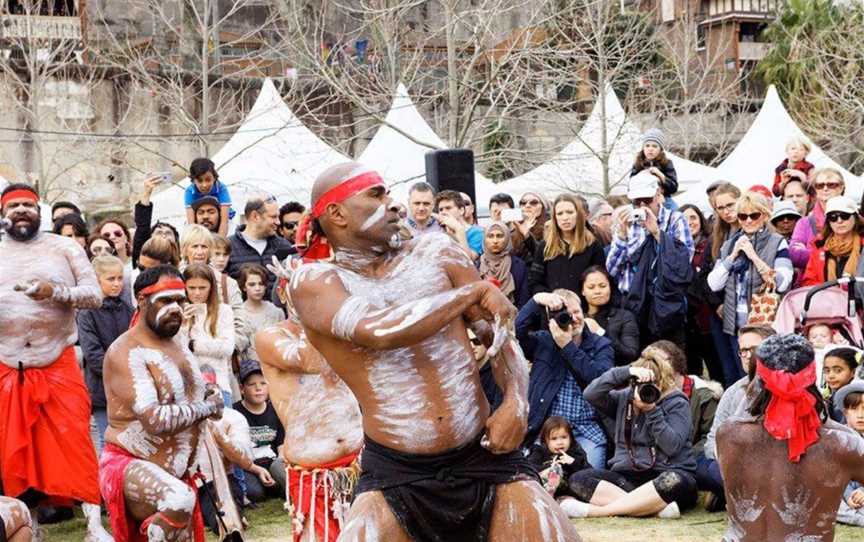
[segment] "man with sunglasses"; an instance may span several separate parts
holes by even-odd
[[[670,340],[683,348],[685,343],[684,322],[686,315],[686,290],[692,280],[692,269],[690,265],[695,249],[687,221],[683,215],[664,206],[664,196],[656,177],[645,170],[630,178],[627,197],[632,201],[632,207],[623,207],[616,215],[612,241],[607,258],[607,268],[610,275],[615,279],[624,298],[625,307],[632,311],[640,322],[640,334],[642,345],[662,339]]]
[[[300,203],[295,201],[291,201],[284,204],[279,210],[280,223],[279,234],[291,244],[296,244],[296,236],[297,228],[302,216],[305,211],[305,207]]]

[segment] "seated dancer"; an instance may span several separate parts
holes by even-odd
[[[5,542],[31,542],[33,533],[31,519],[29,510],[25,504],[19,500],[4,496],[0,496],[0,541]]]
[[[307,337],[354,394],[360,405],[365,436],[361,478],[340,540],[419,540],[580,540],[575,528],[538,482],[536,471],[518,450],[527,426],[527,364],[513,337],[512,322],[516,309],[493,283],[482,280],[466,253],[445,234],[431,233],[404,243],[399,235],[399,213],[379,175],[354,162],[331,167],[319,176],[312,189],[311,251],[323,233],[333,251],[333,262],[302,265],[292,278],[290,294]],[[474,322],[480,337],[493,346],[493,374],[504,395],[501,406],[490,416],[466,330],[467,322]],[[496,320],[494,345],[488,322]]]
[[[176,267],[158,266],[141,272],[134,285],[134,293],[139,307],[139,318],[132,328],[117,339],[106,353],[104,375],[109,423],[100,464],[100,483],[116,542],[149,542],[192,539],[196,542],[204,542],[204,531],[190,468],[196,457],[204,420],[221,418],[223,407],[222,396],[215,387],[206,386],[196,362],[189,351],[174,339],[182,323],[181,304],[186,302],[185,288]]]
[[[751,385],[750,402],[746,416],[732,419],[720,427],[717,434],[717,454],[725,486],[729,522],[724,541],[804,540],[811,542],[833,540],[836,513],[845,489],[850,480],[864,482],[864,441],[851,429],[830,420],[815,384],[816,377],[813,348],[802,336],[789,334],[773,336],[765,340],[756,350],[756,377]],[[758,450],[759,460],[754,461],[754,450]]]
[[[277,264],[271,267],[279,279],[278,294],[287,311],[289,319],[258,332],[254,340],[263,372],[269,386],[271,401],[284,427],[285,439],[281,451],[287,474],[286,493],[294,540],[317,540],[321,542],[335,542],[341,530],[359,470],[357,458],[363,442],[362,421],[357,399],[306,338],[304,331],[299,322],[287,288],[290,276],[300,260],[292,260],[285,266]],[[308,538],[310,531],[314,531],[314,538]]]
[[[74,349],[78,337],[75,313],[77,309],[95,309],[102,305],[102,294],[95,274],[82,247],[72,239],[40,231],[39,197],[33,188],[16,182],[6,187],[0,196],[0,213],[8,222],[0,242],[0,395],[0,484],[5,495],[18,498],[32,508],[41,503],[71,506],[73,501],[80,501],[87,520],[87,541],[107,541],[111,538],[101,525],[99,505],[98,466],[90,431],[91,404]]]

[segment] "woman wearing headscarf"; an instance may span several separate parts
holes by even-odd
[[[513,246],[513,254],[519,257],[530,267],[538,244],[543,240],[545,225],[549,217],[549,202],[541,193],[527,192],[519,199],[519,207],[523,216],[523,221],[510,223]]]
[[[530,290],[528,284],[528,269],[526,263],[519,257],[511,254],[513,246],[509,228],[502,222],[496,221],[487,226],[484,236],[484,251],[479,260],[479,270],[481,277],[485,280],[494,281],[505,295],[520,309],[530,298]]]

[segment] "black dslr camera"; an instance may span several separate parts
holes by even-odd
[[[549,311],[549,318],[550,320],[554,319],[559,327],[563,330],[567,329],[571,326],[573,322],[573,318],[569,311],[565,308],[553,311]]]
[[[637,377],[631,375],[630,382],[631,386],[642,402],[648,404],[656,403],[661,398],[661,390],[652,382],[639,383]]]

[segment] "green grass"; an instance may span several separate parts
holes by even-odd
[[[700,508],[685,514],[678,520],[611,518],[573,520],[585,542],[644,542],[673,540],[677,542],[719,541],[725,528],[725,514],[718,513],[710,514]],[[290,539],[287,530],[287,518],[280,502],[271,499],[257,509],[246,512],[252,527],[246,532],[245,539],[249,542],[283,542]],[[74,520],[57,525],[45,525],[46,542],[82,542],[85,532],[85,525],[79,510]],[[864,529],[838,525],[835,542],[859,542],[864,536]],[[208,534],[208,542],[217,542],[216,537]]]

